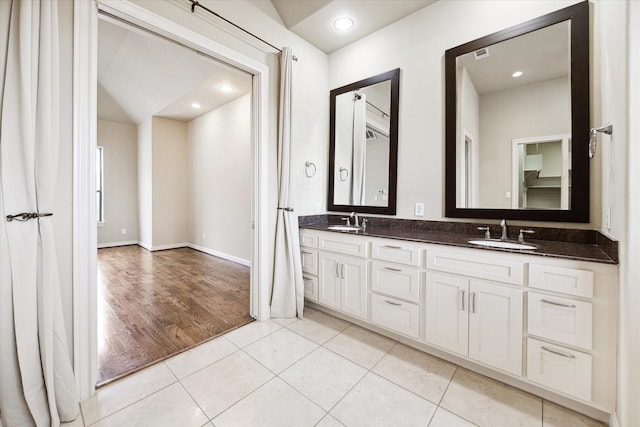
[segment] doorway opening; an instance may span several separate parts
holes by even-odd
[[[96,165],[96,177],[101,176],[99,198],[103,215],[98,221],[97,296],[98,385],[104,384],[192,347],[251,321],[252,199],[252,78],[251,74],[171,42],[165,38],[102,14],[98,23],[97,110],[97,142],[103,161]]]

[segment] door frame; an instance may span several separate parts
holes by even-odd
[[[268,140],[269,130],[269,70],[268,66],[126,0],[74,1],[73,73],[73,357],[76,382],[82,401],[94,394],[98,370],[97,347],[97,243],[95,177],[95,151],[97,143],[97,55],[98,13],[102,11],[171,39],[252,74],[252,127],[251,131],[252,183],[252,225],[250,303],[250,315],[258,320],[270,319],[269,300],[270,281],[269,272],[269,162]]]

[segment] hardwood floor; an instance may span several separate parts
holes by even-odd
[[[151,252],[137,246],[98,249],[98,334],[99,386],[252,321],[249,315],[249,268],[188,248]]]

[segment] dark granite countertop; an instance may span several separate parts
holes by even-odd
[[[471,239],[483,239],[483,232],[477,230],[477,227],[487,225],[482,223],[469,223],[438,221],[420,221],[389,218],[367,217],[369,221],[365,232],[341,231],[328,230],[328,225],[345,224],[340,218],[344,215],[313,215],[299,217],[299,227],[303,228],[334,232],[418,242],[522,254],[612,264],[618,264],[618,250],[617,243],[595,230],[583,230],[512,226],[507,227],[509,236],[517,236],[521,227],[535,231],[534,238],[525,237],[526,243],[535,245],[538,249],[532,250],[494,248],[480,247],[467,242]],[[494,237],[500,235],[500,226],[490,225],[491,233]]]

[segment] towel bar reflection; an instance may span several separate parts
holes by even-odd
[[[595,156],[596,152],[596,148],[597,136],[598,133],[604,133],[608,135],[612,135],[612,125],[611,123],[597,128],[592,128],[590,131],[589,144],[588,149],[589,147],[589,158],[591,159]]]
[[[312,178],[316,174],[317,170],[316,166],[313,162],[307,161],[305,163],[305,174],[308,178]]]

